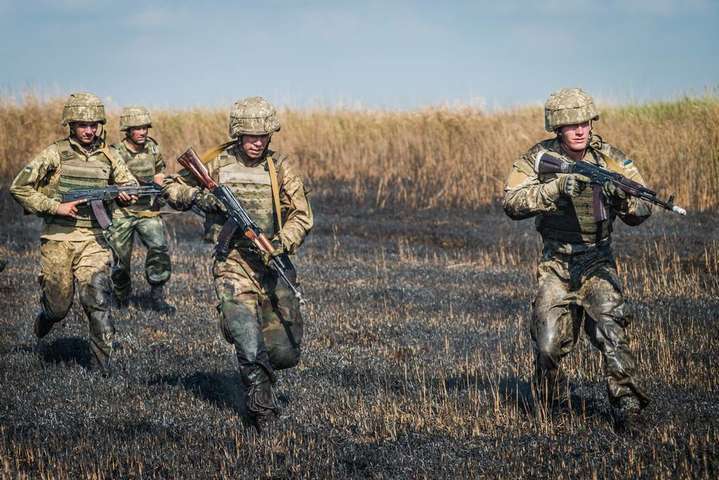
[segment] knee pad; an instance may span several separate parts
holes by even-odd
[[[228,343],[234,344],[237,336],[242,335],[243,327],[249,323],[256,325],[258,324],[257,301],[255,294],[241,296],[235,299],[222,301],[217,307],[220,314],[220,329],[223,336]]]
[[[301,354],[300,346],[284,328],[270,328],[263,331],[264,340],[272,367],[276,370],[280,370],[295,367],[299,362]]]

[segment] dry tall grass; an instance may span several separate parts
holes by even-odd
[[[501,197],[503,184],[513,160],[535,142],[547,137],[540,107],[525,108],[489,114],[471,108],[432,108],[410,112],[364,111],[333,109],[301,111],[285,110],[281,114],[284,129],[273,140],[275,146],[297,156],[302,169],[313,180],[318,191],[375,207],[402,205],[418,208],[447,207],[470,207],[489,204]],[[719,97],[708,96],[660,103],[603,108],[602,118],[595,129],[606,140],[623,148],[639,165],[648,183],[662,194],[677,193],[677,202],[693,210],[709,210],[719,205]],[[59,124],[62,99],[39,100],[31,95],[18,101],[0,97],[0,177],[5,183],[38,151],[64,133]],[[227,140],[227,113],[220,110],[195,109],[179,111],[154,111],[154,134],[171,160],[191,144],[200,151]],[[108,123],[109,140],[118,140],[117,112],[113,112]]]

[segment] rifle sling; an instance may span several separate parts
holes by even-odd
[[[232,145],[237,141],[233,140],[228,142],[221,144],[206,151],[200,156],[200,159],[203,164],[207,164],[210,160],[214,159],[218,155],[227,148]]]
[[[276,168],[275,167],[274,162],[271,156],[268,156],[267,159],[268,169],[271,182],[271,187],[276,218],[278,230],[276,231],[280,232],[282,228],[281,207],[279,193],[279,187]]]

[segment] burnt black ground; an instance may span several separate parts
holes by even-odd
[[[210,246],[200,241],[198,220],[189,214],[167,216],[174,266],[170,299],[179,311],[172,317],[146,309],[147,286],[141,274],[142,255],[133,259],[135,294],[128,310],[113,313],[118,331],[115,376],[107,379],[90,370],[85,317],[76,302],[66,321],[38,345],[32,334],[32,320],[38,304],[39,220],[25,216],[3,192],[0,245],[10,264],[0,276],[0,469],[2,476],[185,478],[230,477],[401,478],[462,476],[619,477],[716,477],[719,469],[719,399],[717,377],[719,289],[715,267],[706,267],[707,252],[716,256],[719,240],[715,213],[693,215],[685,219],[662,214],[636,229],[619,228],[614,243],[628,281],[627,296],[635,316],[631,330],[648,390],[655,401],[646,412],[643,432],[633,437],[613,433],[597,355],[583,340],[566,362],[574,390],[572,405],[545,419],[534,407],[528,386],[532,358],[527,329],[539,243],[530,221],[510,222],[496,205],[471,212],[355,209],[347,203],[316,202],[317,225],[296,261],[308,300],[303,361],[298,368],[281,373],[277,388],[285,413],[274,430],[260,437],[247,435],[243,417],[243,394],[232,349],[220,338],[210,273]],[[695,283],[683,289],[661,279],[675,271],[687,273]],[[657,259],[657,252],[676,252],[676,260]],[[647,277],[637,277],[631,269],[644,267]]]

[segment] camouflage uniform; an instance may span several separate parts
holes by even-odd
[[[299,362],[303,325],[298,302],[289,289],[265,264],[259,251],[238,231],[232,240],[229,254],[225,257],[215,257],[213,268],[214,285],[219,304],[221,332],[226,340],[235,345],[241,376],[248,390],[247,401],[248,410],[252,415],[261,416],[278,409],[270,387],[275,380],[275,370],[293,367]],[[258,161],[248,158],[239,142],[233,142],[207,164],[209,173],[214,180],[231,188],[251,217],[280,251],[290,254],[294,254],[312,227],[313,217],[302,180],[288,156],[268,149]],[[275,110],[264,99],[253,97],[236,103],[230,118],[230,137],[241,139],[244,134],[255,135],[270,134],[280,129]],[[185,210],[190,208],[204,192],[200,192],[193,177],[183,170],[179,176],[166,183],[166,198],[172,207]],[[274,207],[268,163],[270,157],[277,168],[282,227],[278,228],[277,212]],[[208,213],[206,223],[207,233],[215,238],[225,220],[223,215]]]
[[[27,212],[41,216],[45,223],[41,238],[41,273],[39,279],[41,290],[41,311],[35,323],[35,333],[39,338],[48,333],[53,323],[62,321],[71,307],[76,282],[80,301],[88,318],[92,351],[99,365],[107,369],[115,331],[110,314],[110,274],[111,254],[101,230],[88,205],[79,205],[77,218],[55,215],[63,193],[79,188],[99,188],[112,184],[136,184],[135,180],[123,162],[105,146],[102,136],[98,136],[92,145],[84,148],[74,137],[70,136],[54,143],[38,154],[15,178],[10,189],[11,193]],[[79,93],[71,95],[63,112],[63,124],[67,125],[73,122],[105,122],[104,107],[98,98],[91,94]]]
[[[628,225],[638,225],[651,215],[650,205],[630,196],[619,204],[606,201],[609,219],[601,222],[594,221],[592,191],[589,187],[574,197],[561,195],[557,188],[557,174],[538,175],[534,160],[544,152],[565,153],[559,136],[534,145],[514,163],[505,189],[504,210],[515,221],[535,216],[535,225],[543,240],[543,255],[537,269],[538,290],[532,306],[531,337],[536,357],[535,384],[545,399],[557,398],[559,385],[559,364],[562,358],[572,351],[578,339],[582,322],[591,342],[604,356],[605,373],[610,401],[615,408],[622,397],[635,398],[644,407],[649,401],[636,382],[636,362],[629,348],[626,330],[628,319],[625,315],[622,289],[611,248],[612,225],[617,216]],[[563,125],[577,124],[599,118],[592,101],[588,111],[581,111],[582,104],[586,107],[591,98],[576,89],[563,89],[548,100],[546,129],[552,131]],[[619,150],[594,136],[588,147],[583,160],[618,172],[630,179],[645,184],[636,166]]]
[[[121,303],[126,302],[131,290],[131,258],[136,233],[147,248],[145,264],[145,276],[152,289],[151,299],[158,301],[162,300],[162,286],[169,280],[171,273],[171,265],[164,224],[160,216],[158,198],[145,197],[130,206],[115,209],[113,217],[113,225],[109,230],[108,240],[112,246],[116,256],[112,272],[112,278],[115,295]],[[165,163],[157,142],[149,136],[140,152],[133,152],[128,146],[129,138],[111,146],[124,161],[134,176],[143,184],[152,184],[155,175],[164,172]],[[127,131],[132,127],[151,126],[151,119],[148,111],[141,107],[128,107],[123,110],[120,120],[120,130]]]

